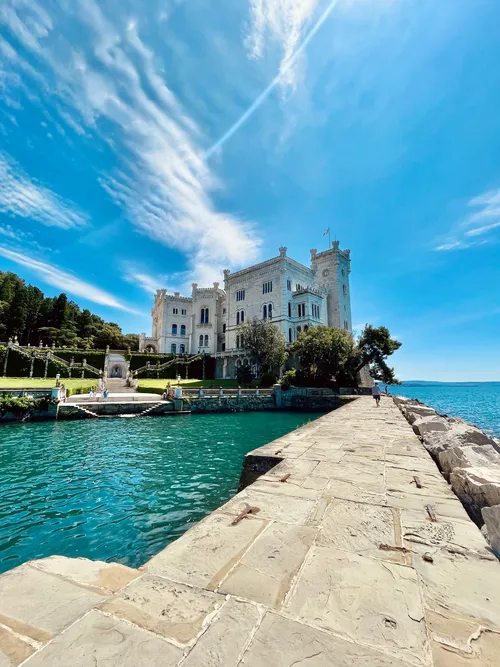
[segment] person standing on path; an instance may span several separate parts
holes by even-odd
[[[376,402],[376,407],[379,407],[381,396],[381,391],[379,386],[377,382],[376,381],[374,385],[372,388],[372,395]]]

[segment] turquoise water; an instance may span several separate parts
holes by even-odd
[[[249,451],[285,434],[320,414],[276,413],[239,413],[160,418],[112,419],[1,425],[0,434],[0,573],[27,560],[55,554],[115,561],[135,567],[143,563],[211,511],[218,507],[237,491],[244,455]]]
[[[416,382],[389,388],[392,393],[418,399],[442,413],[460,417],[495,435],[500,437],[500,382],[466,383],[421,384]]]

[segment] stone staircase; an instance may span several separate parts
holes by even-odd
[[[136,391],[135,389],[126,385],[126,380],[121,378],[107,378],[106,383],[107,388],[110,393],[135,393]]]

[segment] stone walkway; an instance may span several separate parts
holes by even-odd
[[[0,577],[0,667],[18,666],[24,659],[26,667],[235,667],[239,665],[253,667],[405,667],[426,665],[440,667],[497,667],[500,663],[500,568],[481,535],[394,404],[386,398],[377,410],[370,398],[361,398],[253,452],[251,460],[279,458],[283,461],[136,571],[119,565],[56,557],[26,564]],[[247,504],[253,513],[232,525]]]

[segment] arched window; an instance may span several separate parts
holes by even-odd
[[[199,338],[199,347],[203,347],[203,335],[200,335]]]
[[[223,342],[221,347],[221,351],[224,352],[226,348],[226,346],[225,342]]]
[[[185,336],[186,334],[186,325],[181,325],[180,328],[180,334],[181,336]]]
[[[292,330],[290,327],[288,331],[289,343],[292,343],[293,341],[293,335]]]
[[[297,334],[298,336],[301,332],[301,326],[298,326],[297,329]]]
[[[236,337],[236,348],[239,348],[240,344],[240,337],[238,334]]]
[[[308,327],[309,329],[308,325],[305,325],[304,328],[304,332],[308,331]]]
[[[243,323],[244,323],[245,319],[245,315],[243,309],[240,314],[240,322]]]
[[[179,351],[180,354],[185,354],[185,346],[184,344],[180,344]]]
[[[236,324],[239,325],[240,323],[240,311],[237,311],[236,316]]]
[[[172,335],[177,335],[177,332],[178,328],[177,324],[172,324]]]
[[[209,309],[207,308],[202,308],[201,311],[200,323],[203,324],[208,324],[209,322]]]
[[[269,304],[268,307],[268,316],[271,320],[272,316],[272,304]]]
[[[264,305],[263,308],[263,319],[267,319],[267,305]]]
[[[207,335],[205,335],[204,340],[204,346],[207,347],[209,346],[209,336]]]
[[[171,345],[171,350],[170,350],[172,354],[176,354],[176,345],[177,344],[173,343]]]
[[[222,331],[225,335],[226,331],[226,326],[225,322],[222,326]]]
[[[241,367],[242,363],[242,360],[241,359],[237,359],[236,365],[238,366],[236,367]]]
[[[347,296],[347,287],[344,283],[343,285],[343,295],[346,296]]]
[[[288,302],[288,317],[291,318],[292,314],[292,306],[291,302]]]

